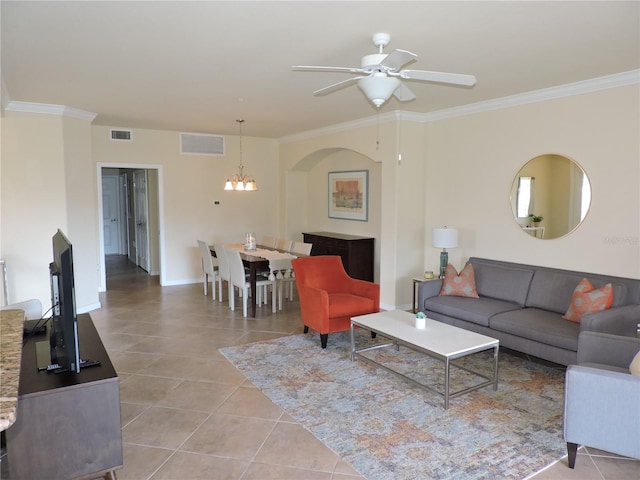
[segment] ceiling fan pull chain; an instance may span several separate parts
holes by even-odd
[[[376,150],[379,150],[379,109],[377,109],[376,114]]]

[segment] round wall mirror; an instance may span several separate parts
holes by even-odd
[[[581,166],[571,159],[561,155],[545,154],[536,157],[527,162],[518,172],[512,184],[510,201],[514,217],[524,233],[539,239],[552,239],[566,235],[578,227],[585,217],[589,209],[591,201],[591,189],[589,179]]]

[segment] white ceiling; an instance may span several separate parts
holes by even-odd
[[[398,110],[425,113],[571,83],[640,68],[640,1],[595,1],[490,2],[426,1],[318,1],[239,1],[45,2],[1,1],[2,78],[10,100],[62,105],[99,114],[93,123],[118,127],[163,129],[204,133],[237,134],[236,119],[245,118],[243,133],[253,136],[280,137],[375,115],[376,110],[355,85],[328,95],[313,97],[312,91],[348,78],[350,74],[291,72],[291,65],[359,66],[361,56],[377,52],[370,39],[375,32],[391,33],[391,42],[385,53],[397,47],[417,53],[418,61],[409,68],[473,74],[478,82],[472,89],[406,81],[419,98],[402,104],[393,98],[381,107],[380,114]]]

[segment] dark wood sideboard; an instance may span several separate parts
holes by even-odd
[[[327,232],[310,232],[308,233],[303,233],[304,243],[312,243],[311,255],[337,255],[342,258],[342,262],[347,273],[353,278],[374,282],[374,238],[339,233]]]
[[[81,369],[80,373],[50,373],[38,370],[36,356],[36,343],[48,339],[48,326],[46,335],[35,335],[25,342],[22,352],[16,421],[6,432],[10,479],[60,479],[95,478],[106,475],[123,466],[123,458],[120,413],[119,379],[89,314],[79,314],[78,319],[78,328],[81,359],[99,361],[101,365]]]

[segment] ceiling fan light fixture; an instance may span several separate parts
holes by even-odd
[[[387,76],[385,73],[377,72],[372,75],[358,80],[358,86],[365,94],[370,101],[378,108],[391,97],[395,90],[399,87],[401,83],[399,79],[395,77]]]

